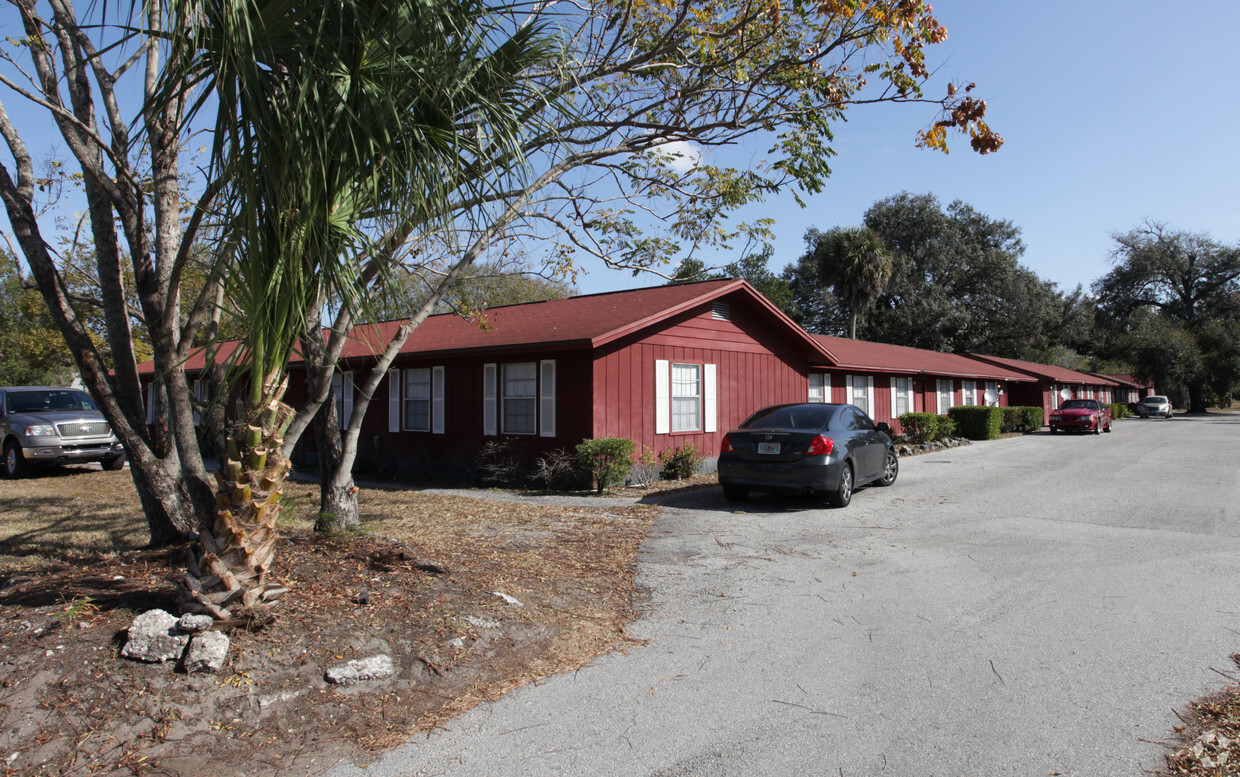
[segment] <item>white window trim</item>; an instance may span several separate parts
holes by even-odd
[[[556,360],[543,360],[539,362],[538,378],[539,384],[538,389],[537,424],[540,437],[556,437]]]
[[[669,386],[672,430],[673,433],[685,433],[704,432],[704,400],[705,388],[704,365],[690,362],[676,362],[671,365],[671,379],[674,384],[676,368],[681,367],[693,368],[697,376],[697,394],[690,396],[676,396],[674,386]],[[696,426],[690,428],[676,429],[675,399],[696,399],[696,410],[695,414]]]
[[[915,412],[914,393],[913,387],[914,383],[912,377],[891,377],[891,417],[893,421],[898,421],[899,416],[898,409],[898,401],[900,394],[906,398],[908,410],[906,412]]]
[[[964,380],[962,383],[962,405],[969,406],[975,406],[979,405],[977,387],[977,382],[972,380]]]
[[[430,432],[433,424],[432,418],[434,401],[433,380],[433,369],[425,367],[416,367],[412,368],[405,368],[402,378],[403,388],[401,399],[401,431],[420,433]],[[410,374],[418,371],[426,371],[428,395],[423,401],[427,402],[427,415],[426,428],[413,428],[410,424],[407,402],[417,399],[404,396],[404,391],[407,391],[412,383]]]
[[[704,365],[703,378],[703,433],[713,433],[717,431],[717,365],[708,363]]]
[[[855,405],[855,393],[857,388],[863,386],[865,390],[866,407],[862,408],[872,420],[874,417],[874,399],[873,376],[860,376],[848,375],[846,381],[848,394],[846,403]]]
[[[338,414],[338,424],[340,429],[346,429],[353,410],[353,371],[347,371],[343,373],[336,372],[332,378],[332,394],[333,402],[338,402],[337,408]]]
[[[483,434],[487,436],[495,436],[498,432],[498,396],[497,391],[498,369],[497,364],[493,363],[483,364]]]
[[[388,427],[389,432],[400,432],[402,423],[402,389],[399,369],[394,368],[387,371],[388,386],[389,390]]]
[[[655,360],[655,434],[669,434],[671,426],[670,369],[670,362],[666,360]]]
[[[445,434],[445,366],[433,366],[431,386],[432,393],[431,416],[431,433],[436,434]]]
[[[809,375],[809,383],[808,402],[815,403],[830,403],[831,399],[831,388],[830,373],[822,372],[811,372]],[[815,388],[819,389],[816,396]],[[818,387],[814,386],[817,381]]]
[[[938,415],[942,415],[947,414],[954,401],[955,393],[954,379],[936,379],[936,409]],[[947,397],[947,406],[944,408],[944,385],[948,386]]]

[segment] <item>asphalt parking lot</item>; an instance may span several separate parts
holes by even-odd
[[[1161,741],[1178,722],[1172,710],[1222,685],[1240,641],[1240,415],[1119,421],[1108,435],[1031,435],[903,459],[900,479],[891,489],[861,488],[845,510],[823,509],[801,499],[759,496],[736,508],[717,489],[669,498],[641,557],[640,582],[650,589],[647,614],[631,631],[646,644],[486,704],[368,765],[339,765],[332,775],[872,775],[1085,776],[1136,775],[1161,764]]]

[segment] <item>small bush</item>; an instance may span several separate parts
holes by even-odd
[[[576,448],[577,461],[595,480],[599,494],[612,485],[623,483],[629,473],[633,462],[635,445],[632,440],[624,438],[600,438],[583,440]]]
[[[576,456],[564,449],[556,449],[540,456],[536,462],[535,475],[543,484],[545,488],[555,490],[563,490],[569,487],[577,477]]]
[[[1001,433],[1032,433],[1038,431],[1043,425],[1043,409],[1038,407],[1010,406],[1001,408],[1002,416]]]
[[[914,444],[924,443],[950,436],[954,432],[955,424],[949,416],[930,413],[907,413],[902,415],[898,419],[906,437]]]
[[[663,467],[658,454],[648,446],[643,446],[643,450],[640,456],[636,459],[632,468],[633,481],[639,485],[648,486],[652,485],[658,481]]]
[[[660,454],[659,458],[663,465],[661,474],[663,478],[671,480],[687,479],[695,474],[704,457],[700,456],[696,444],[686,443],[678,447],[665,450]]]
[[[505,438],[485,441],[477,454],[476,465],[480,480],[485,484],[510,486],[518,483],[518,458],[515,441]]]
[[[960,435],[971,440],[982,440],[997,439],[1000,434],[1002,414],[998,407],[980,406],[960,406],[949,409],[949,415]]]
[[[1107,405],[1111,411],[1113,419],[1117,420],[1128,417],[1131,415],[1128,404],[1123,403],[1111,403]]]

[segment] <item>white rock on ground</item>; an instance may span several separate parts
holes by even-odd
[[[135,618],[128,631],[128,640],[120,653],[124,657],[150,663],[160,663],[180,658],[191,636],[177,628],[178,619],[164,610],[154,609],[141,614]]]
[[[325,674],[326,680],[330,683],[345,686],[371,679],[381,679],[391,676],[395,670],[391,656],[383,654],[362,659],[352,660],[345,664],[330,668]]]
[[[196,635],[191,639],[185,658],[184,666],[187,673],[213,673],[218,672],[225,662],[230,645],[230,639],[226,634],[216,631],[206,631]]]

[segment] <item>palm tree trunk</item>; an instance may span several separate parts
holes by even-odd
[[[295,411],[283,402],[273,401],[258,416],[254,423],[238,423],[229,431],[227,457],[217,473],[217,506],[212,526],[204,526],[191,553],[187,572],[178,585],[178,603],[182,611],[205,613],[217,619],[234,618],[232,607],[239,605],[247,609],[260,609],[275,602],[287,589],[275,582],[270,573],[278,537],[276,526],[282,506],[283,486],[290,469],[290,462],[281,453],[283,435]]]

